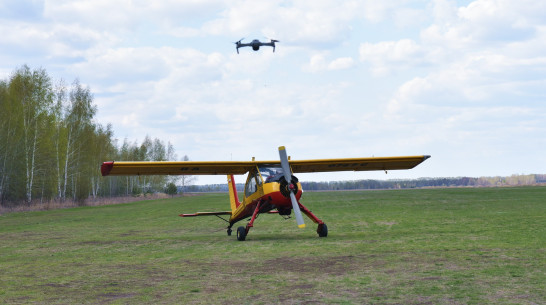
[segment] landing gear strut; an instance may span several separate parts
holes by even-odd
[[[328,233],[327,225],[320,219],[318,218],[308,209],[305,206],[298,202],[300,208],[303,213],[311,219],[314,223],[318,224],[317,232],[320,238],[321,237],[327,237]]]
[[[298,202],[300,208],[302,212],[318,225],[317,229],[317,233],[319,237],[327,237],[328,233],[328,229],[326,224],[321,220],[315,216],[312,212],[300,203]],[[249,231],[253,226],[253,224],[259,213],[260,207],[264,205],[260,201],[256,207],[251,218],[246,226],[241,226],[237,228],[237,241],[244,241]],[[231,236],[233,223],[230,223],[227,229],[228,236]],[[290,209],[287,210],[290,212]]]
[[[259,202],[256,206],[256,207],[250,220],[246,226],[246,227],[241,226],[237,228],[237,240],[240,241],[244,241],[249,231],[253,226],[253,224],[258,215],[261,206],[261,202]],[[228,235],[230,235],[231,227],[229,227],[228,230]]]

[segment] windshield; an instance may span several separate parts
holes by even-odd
[[[261,165],[260,167],[259,165],[259,170],[262,177],[266,183],[275,180],[275,178],[283,175],[283,171],[281,167],[280,166],[272,165]]]

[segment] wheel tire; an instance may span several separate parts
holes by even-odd
[[[244,241],[246,237],[246,228],[242,226],[239,226],[237,230],[237,240],[240,241]]]
[[[321,227],[319,224],[319,227],[317,231],[317,232],[320,238],[321,237],[327,237],[328,233],[328,229],[326,224],[323,224]]]

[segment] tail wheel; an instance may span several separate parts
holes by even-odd
[[[321,237],[327,237],[328,233],[328,229],[326,224],[323,224],[318,226],[317,232],[320,238]]]
[[[244,241],[246,237],[246,228],[242,226],[239,226],[237,230],[237,240],[240,241]]]

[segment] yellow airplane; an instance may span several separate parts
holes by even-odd
[[[219,212],[199,212],[191,214],[179,214],[182,217],[231,215],[228,220],[227,234],[231,235],[233,225],[239,221],[251,217],[246,226],[240,226],[237,230],[237,237],[238,241],[244,241],[258,214],[263,213],[277,213],[283,216],[288,217],[293,209],[299,228],[305,227],[301,211],[318,225],[317,232],[320,237],[326,237],[328,233],[327,225],[299,202],[303,192],[301,184],[292,173],[308,173],[315,172],[393,170],[411,169],[428,159],[429,155],[392,157],[350,158],[332,159],[298,160],[291,160],[287,155],[285,147],[281,146],[279,150],[280,160],[266,161],[159,161],[145,162],[124,162],[114,161],[104,162],[101,167],[102,176],[115,175],[227,175],[231,211]],[[239,201],[237,190],[233,175],[240,175],[248,173],[244,191],[243,201]]]

